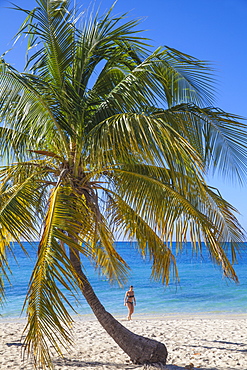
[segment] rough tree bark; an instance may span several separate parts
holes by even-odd
[[[77,251],[70,251],[70,259],[73,266],[79,275],[81,282],[81,291],[99,322],[107,332],[120,347],[130,358],[131,361],[136,364],[148,364],[157,363],[166,364],[167,350],[165,345],[155,340],[143,337],[132,332],[125,327],[120,323],[108,312],[105,309],[94,292],[90,284],[81,268],[80,259],[79,255]]]

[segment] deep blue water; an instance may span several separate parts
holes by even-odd
[[[149,261],[145,261],[139,256],[134,243],[118,242],[117,247],[118,251],[124,258],[131,268],[128,283],[124,288],[120,288],[116,285],[110,285],[106,278],[100,277],[98,273],[88,261],[84,261],[84,266],[89,280],[100,300],[108,311],[116,315],[126,315],[126,309],[123,304],[123,297],[130,284],[134,286],[135,294],[137,301],[136,314],[160,315],[182,313],[247,313],[247,250],[245,245],[241,248],[242,252],[235,267],[240,283],[236,284],[228,279],[223,278],[221,269],[212,263],[205,249],[201,255],[197,257],[192,255],[188,246],[184,252],[176,257],[179,271],[180,281],[178,285],[173,281],[165,288],[161,283],[150,280],[151,265]],[[30,259],[16,246],[15,250],[18,261],[18,265],[10,255],[10,264],[12,272],[11,279],[11,287],[6,282],[6,301],[0,311],[1,317],[19,317],[27,290],[29,280],[36,255],[36,251],[26,244],[30,254]],[[88,314],[92,312],[82,296],[76,309],[79,314]]]

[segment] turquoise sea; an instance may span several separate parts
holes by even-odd
[[[141,258],[135,248],[135,243],[123,242],[116,242],[118,252],[123,256],[131,268],[128,283],[124,288],[120,288],[116,285],[110,285],[108,281],[98,273],[88,261],[83,261],[87,276],[96,293],[106,309],[114,315],[126,315],[126,308],[123,304],[123,297],[129,285],[133,285],[137,302],[135,314],[150,315],[189,314],[213,313],[232,314],[247,313],[247,245],[243,244],[241,248],[241,254],[235,267],[239,280],[239,285],[223,277],[221,269],[212,263],[205,248],[200,256],[196,256],[191,253],[189,242],[182,254],[177,255],[177,261],[180,279],[178,285],[173,281],[165,288],[161,283],[150,280],[151,265],[149,261]],[[18,264],[11,255],[9,259],[12,272],[11,279],[11,286],[6,283],[6,301],[0,309],[0,318],[11,318],[24,317],[25,313],[20,315],[33,265],[35,261],[36,250],[26,243],[25,245],[30,255],[30,259],[19,248],[15,247]],[[82,296],[79,306],[75,306],[77,311],[80,315],[87,315],[92,312]]]

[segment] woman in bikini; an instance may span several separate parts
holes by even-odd
[[[129,290],[126,292],[124,300],[124,305],[127,305],[128,311],[128,315],[127,319],[130,320],[131,320],[131,315],[133,314],[134,310],[134,305],[136,305],[136,300],[134,294],[133,286],[130,286]]]

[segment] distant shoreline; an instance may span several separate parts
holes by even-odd
[[[159,314],[152,313],[142,314],[134,313],[133,317],[133,321],[143,321],[147,320],[156,321],[179,320],[190,320],[197,319],[195,320],[206,319],[204,320],[211,319],[233,320],[240,319],[247,319],[247,313],[209,312],[198,312],[196,313],[167,313],[163,314],[157,313]],[[92,314],[80,314],[76,315],[71,315],[72,319],[76,322],[85,321],[97,321],[96,317]],[[5,317],[0,317],[0,323],[25,323],[27,318],[23,317],[13,317],[7,316]],[[112,314],[117,320],[121,322],[123,321],[127,321],[125,316],[120,314],[115,314],[117,315]]]

